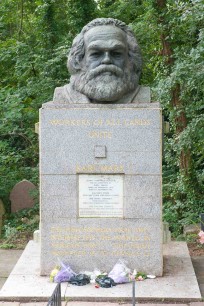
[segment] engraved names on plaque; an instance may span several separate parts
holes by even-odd
[[[110,217],[117,218],[123,218],[123,175],[99,175],[79,175],[79,217],[83,218],[87,217],[106,218]]]

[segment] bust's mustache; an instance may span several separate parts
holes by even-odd
[[[107,65],[103,64],[99,66],[93,69],[92,69],[86,73],[87,79],[90,80],[100,75],[105,73],[109,73],[119,77],[122,77],[124,72],[123,71],[123,70],[116,66],[111,64],[109,65]]]
[[[74,90],[78,91],[86,96],[90,99],[98,101],[115,101],[124,95],[132,91],[137,87],[138,83],[138,76],[133,72],[133,68],[127,65],[124,70],[114,65],[110,64],[102,64],[95,68],[87,70],[85,67],[79,72],[71,76],[70,82]],[[110,86],[105,86],[108,84]]]

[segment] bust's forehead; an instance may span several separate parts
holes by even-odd
[[[117,40],[121,42],[126,44],[127,41],[125,32],[119,28],[115,26],[109,25],[104,25],[102,26],[97,26],[92,28],[85,33],[84,38],[85,44],[87,44],[87,45],[94,41],[98,41],[103,40],[105,41],[110,40]]]

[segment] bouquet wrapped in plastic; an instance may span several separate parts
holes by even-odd
[[[126,261],[119,259],[116,264],[115,264],[113,268],[108,275],[109,277],[113,279],[115,283],[126,283],[130,281],[129,278],[130,270],[126,265]]]
[[[54,278],[54,282],[60,283],[63,282],[68,282],[71,278],[72,277],[76,275],[76,273],[72,270],[68,264],[63,264],[65,263],[61,262],[61,268],[55,276]]]

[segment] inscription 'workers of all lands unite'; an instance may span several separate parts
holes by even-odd
[[[111,127],[118,126],[125,127],[144,126],[148,126],[151,124],[151,120],[147,119],[140,119],[136,118],[132,119],[116,119],[112,118],[114,119],[97,119],[93,120],[85,119],[54,119],[49,121],[50,124],[56,126],[69,126],[74,127],[72,126],[85,127]]]

